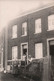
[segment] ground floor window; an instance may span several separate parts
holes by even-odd
[[[42,58],[43,56],[43,44],[42,43],[39,43],[35,44],[35,58],[38,59]]]
[[[16,60],[18,57],[18,47],[17,46],[13,46],[12,49],[12,60]]]

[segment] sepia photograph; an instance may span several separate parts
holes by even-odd
[[[54,81],[54,0],[0,0],[0,81]]]

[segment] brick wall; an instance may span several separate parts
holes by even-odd
[[[47,8],[33,13],[23,16],[19,18],[17,18],[11,21],[10,22],[8,26],[8,44],[7,48],[8,46],[7,53],[8,54],[7,57],[8,55],[7,59],[10,60],[12,59],[12,52],[11,54],[12,49],[11,51],[12,46],[13,46],[17,45],[18,47],[18,58],[22,57],[21,56],[21,46],[20,48],[21,43],[29,42],[28,43],[28,54],[31,54],[33,58],[34,56],[35,58],[35,44],[38,43],[42,42],[43,44],[43,56],[46,56],[47,54],[47,39],[49,38],[53,38],[54,36],[54,30],[50,31],[47,31],[48,27],[48,18],[47,20],[48,15],[50,15],[54,13],[54,6]],[[41,18],[41,22],[42,32],[38,34],[34,34],[35,32],[35,19],[39,19],[37,18]],[[26,21],[27,23],[27,36],[22,37],[21,34],[22,23]],[[15,39],[13,39],[11,38],[12,32],[12,27],[15,25],[17,25],[18,29],[17,30],[17,36],[19,36]],[[5,51],[5,48],[4,49]]]

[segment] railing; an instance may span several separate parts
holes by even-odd
[[[42,61],[43,65],[43,67],[41,64],[40,71],[42,67],[43,68],[42,75],[42,81],[50,81],[51,77],[51,56],[47,56],[45,57],[41,58],[43,59],[39,59],[39,61]],[[8,70],[14,69],[13,68],[12,64],[14,64],[18,62],[21,62],[21,60],[17,59],[19,60],[14,61],[10,60],[8,61],[9,65],[10,66]],[[36,65],[34,63],[36,63],[37,61],[36,59],[36,62],[34,58],[33,60],[33,62],[34,60],[33,65]]]
[[[12,72],[13,66],[14,65],[19,64],[20,66],[21,62],[21,59],[17,59],[15,60],[8,60],[7,65],[7,72]]]

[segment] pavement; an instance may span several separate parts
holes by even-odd
[[[9,73],[4,73],[0,72],[0,81],[30,81],[28,78],[18,77],[19,76],[15,77],[11,74]]]

